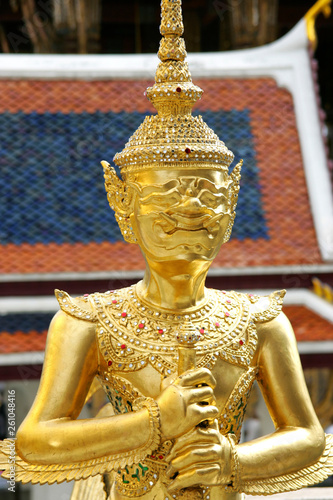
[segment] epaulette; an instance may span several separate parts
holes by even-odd
[[[280,313],[282,309],[283,303],[283,299],[286,293],[286,290],[281,290],[272,293],[267,296],[260,296],[249,294],[248,296],[251,303],[251,319],[256,323],[263,323],[271,320],[277,317]]]
[[[55,291],[55,295],[62,311],[69,315],[78,319],[93,322],[97,322],[98,320],[97,315],[93,312],[91,307],[89,303],[89,295],[82,297],[74,299],[70,296],[67,292],[56,289]]]

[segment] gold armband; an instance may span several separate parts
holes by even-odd
[[[150,435],[147,443],[145,446],[145,451],[146,455],[150,454],[159,447],[161,441],[160,418],[160,413],[159,406],[153,398],[148,397],[146,398],[139,398],[134,401],[133,409],[137,411],[145,408],[149,411],[150,427]]]
[[[227,489],[237,490],[238,489],[238,485],[240,481],[240,465],[236,447],[237,443],[237,439],[234,433],[228,433],[226,436],[230,445],[231,449],[231,480],[229,484],[226,488]]]

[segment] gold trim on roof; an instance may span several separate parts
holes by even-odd
[[[304,18],[306,22],[307,35],[311,45],[312,49],[315,50],[318,42],[317,37],[315,26],[316,19],[319,14],[323,13],[326,18],[331,15],[331,6],[332,0],[318,0],[309,10],[305,15]]]

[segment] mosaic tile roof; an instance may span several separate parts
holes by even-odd
[[[18,353],[23,352],[43,351],[45,347],[47,329],[53,315],[48,313],[10,314],[1,316],[0,333],[0,354]],[[322,341],[333,340],[333,324],[305,307],[296,305],[294,306],[285,306],[283,310],[290,320],[295,332],[296,337],[298,342],[311,341]]]
[[[143,94],[150,81],[29,81],[1,80],[0,85],[0,176],[0,273],[24,273],[115,271],[122,270],[131,271],[144,269],[144,263],[138,246],[125,244],[107,203],[99,159],[111,160],[142,121],[145,115],[154,111]],[[307,192],[292,97],[287,90],[278,88],[274,80],[266,78],[248,79],[200,80],[195,82],[206,91],[195,110],[239,158],[245,160],[236,220],[231,241],[221,251],[214,263],[216,267],[312,264],[321,263]]]

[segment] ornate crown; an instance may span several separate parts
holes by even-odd
[[[211,168],[227,170],[234,157],[232,153],[203,120],[201,116],[192,116],[192,108],[196,101],[201,98],[203,91],[192,82],[186,59],[185,41],[180,37],[183,33],[183,25],[181,7],[181,0],[162,0],[161,7],[161,20],[160,31],[162,36],[158,56],[161,61],[156,69],[155,84],[147,89],[146,95],[159,113],[153,116],[147,116],[144,121],[128,141],[123,151],[115,155],[114,161],[121,169],[123,175],[132,172],[149,169],[160,168],[162,163],[165,167],[182,168]]]

